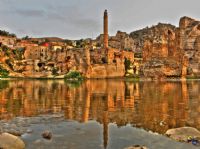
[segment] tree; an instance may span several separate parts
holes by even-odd
[[[27,36],[21,38],[24,40],[30,39],[29,38],[29,36],[25,35]]]
[[[126,72],[130,69],[131,63],[132,62],[128,59],[126,57],[124,62],[125,68],[125,72],[128,73]]]
[[[4,30],[0,30],[0,34],[1,36],[5,36],[16,37],[16,35],[12,33],[10,33]]]
[[[65,75],[65,79],[73,79],[82,80],[83,78],[81,74],[79,72],[75,71],[71,71],[69,72]]]

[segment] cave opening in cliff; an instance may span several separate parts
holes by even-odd
[[[46,65],[44,64],[46,63],[39,63],[37,64],[39,68],[40,66],[40,68]]]
[[[53,63],[48,63],[49,68],[50,67],[54,67],[56,65]]]
[[[199,26],[198,24],[197,29],[200,30],[200,25]]]
[[[168,30],[168,56],[173,56],[172,42],[173,38],[173,34],[171,30]]]
[[[168,30],[168,35],[171,36],[172,35],[172,31],[170,30]]]

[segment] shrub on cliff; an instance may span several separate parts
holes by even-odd
[[[15,58],[18,60],[22,60],[23,58],[24,53],[25,49],[23,48],[19,48],[12,50],[13,53]]]
[[[10,33],[4,30],[0,30],[0,34],[1,36],[5,36],[16,37],[16,35],[12,33]]]
[[[126,74],[131,67],[131,61],[129,59],[125,58],[124,62],[125,68],[125,69]]]
[[[71,71],[69,72],[65,75],[65,79],[72,80],[82,80],[83,78],[81,74],[79,72],[75,71]]]
[[[55,75],[59,75],[58,72],[58,68],[53,67],[55,68],[52,69],[52,75],[57,76]]]
[[[3,77],[7,77],[9,74],[9,70],[8,72],[5,68],[4,70],[0,65],[0,76]]]
[[[6,59],[5,62],[13,71],[13,61],[10,59]]]

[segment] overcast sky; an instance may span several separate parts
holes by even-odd
[[[179,18],[183,16],[189,16],[200,20],[200,0],[0,0],[0,28],[16,34],[20,37],[27,35],[31,37],[39,37],[54,36],[71,39],[77,39],[91,37],[95,37],[102,33],[102,20],[104,9],[108,9],[109,17],[109,34],[114,35],[119,30],[124,31],[129,33],[135,30],[154,25],[160,22],[173,24],[177,26],[179,21]]]

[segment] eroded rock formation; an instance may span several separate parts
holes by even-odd
[[[41,38],[39,41],[31,39],[27,40],[19,40],[14,37],[10,37],[5,40],[1,36],[0,41],[1,51],[0,56],[1,68],[5,69],[10,72],[10,76],[35,77],[52,77],[64,75],[71,70],[75,70],[87,77],[97,78],[118,77],[123,77],[128,72],[132,72],[134,75],[142,77],[160,78],[175,77],[200,77],[200,21],[187,17],[183,17],[180,19],[179,28],[169,24],[164,24],[160,23],[154,26],[145,28],[128,34],[124,32],[118,31],[116,35],[109,37],[108,30],[108,15],[106,10],[104,16],[104,33],[102,34],[94,40],[90,39],[80,40],[74,43],[74,41],[69,41],[65,42],[65,40],[53,41],[48,41],[46,44]],[[125,59],[131,60],[129,70],[125,70]]]

